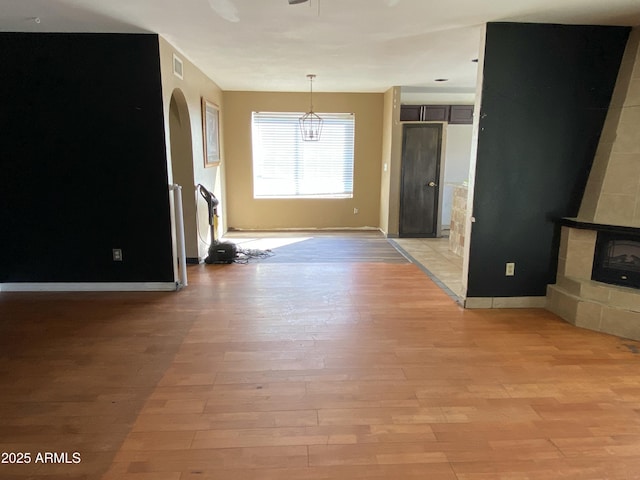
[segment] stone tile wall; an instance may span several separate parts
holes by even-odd
[[[464,255],[464,251],[466,222],[467,206],[468,188],[462,184],[453,188],[453,200],[451,218],[449,240],[449,249],[457,255],[462,256]]]

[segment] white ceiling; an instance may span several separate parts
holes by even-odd
[[[224,90],[289,91],[308,91],[307,73],[317,74],[313,91],[382,92],[394,85],[436,91],[473,91],[476,83],[476,64],[471,60],[478,57],[481,25],[490,21],[503,21],[640,26],[640,0],[368,0],[310,0],[306,4],[288,5],[287,0],[0,0],[0,31],[53,32],[152,32],[162,35]],[[449,78],[445,83],[433,82],[437,78]]]

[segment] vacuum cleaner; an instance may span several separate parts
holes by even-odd
[[[203,185],[199,184],[195,187],[207,204],[208,210],[208,220],[210,228],[211,244],[208,251],[208,255],[205,259],[205,263],[210,264],[231,264],[237,256],[237,248],[235,244],[228,242],[220,242],[217,237],[218,227],[218,218],[217,209],[219,202],[213,193],[207,190]]]

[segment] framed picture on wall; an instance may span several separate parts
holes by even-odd
[[[220,162],[219,133],[219,110],[218,106],[202,97],[203,136],[204,144],[204,161],[205,167],[217,166]]]

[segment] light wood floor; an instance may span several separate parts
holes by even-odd
[[[189,287],[178,293],[70,294],[0,294],[0,452],[79,452],[79,464],[0,465],[0,479],[73,480],[380,479],[476,480],[495,479],[640,479],[640,343],[575,328],[543,310],[462,310],[411,262],[359,261],[348,262],[251,262],[246,265],[201,265],[189,267]],[[375,247],[384,250],[389,244],[381,237]]]

